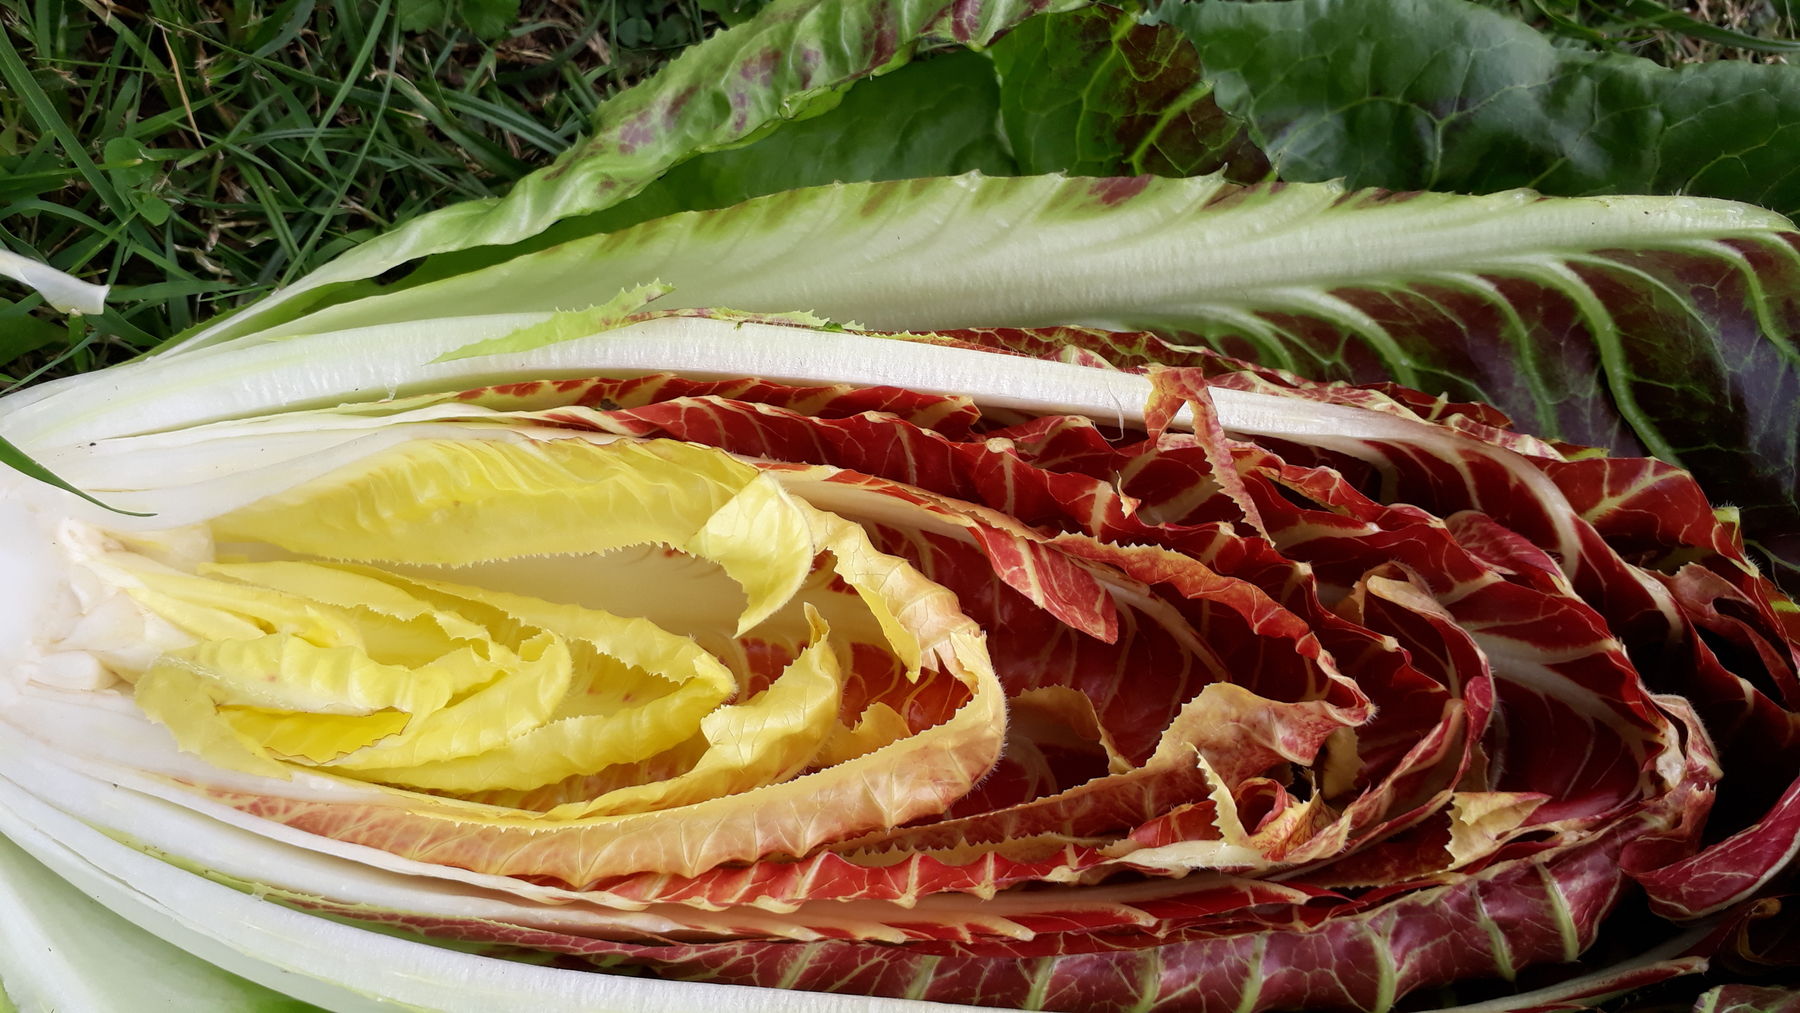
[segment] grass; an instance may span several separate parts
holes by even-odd
[[[1664,65],[1731,59],[1758,62],[1786,62],[1800,56],[1800,0],[1689,0],[1685,3],[1654,0],[1476,0],[1484,5],[1509,13],[1566,42],[1648,58]]]
[[[447,6],[439,0],[157,0],[130,10],[106,0],[4,0],[0,19],[0,244],[46,258],[60,269],[115,285],[111,309],[78,335],[36,311],[35,297],[0,303],[0,365],[14,382],[39,371],[73,372],[129,357],[196,322],[310,270],[349,246],[432,207],[499,192],[573,142],[603,97],[635,80],[709,28],[695,0],[530,0],[503,20],[465,0]]]
[[[160,0],[126,7],[112,0],[0,0],[0,244],[115,288],[105,315],[70,324],[12,286],[0,289],[0,385],[89,370],[133,356],[187,327],[295,278],[363,239],[432,207],[497,193],[574,141],[601,99],[643,76],[753,0]],[[1570,41],[1675,62],[1713,58],[1784,59],[1774,39],[1793,34],[1796,0],[1698,0],[1675,12],[1646,0],[1483,0]]]

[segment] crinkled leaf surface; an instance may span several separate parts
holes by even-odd
[[[1485,192],[1526,185],[1553,194],[1682,193],[1745,201],[1790,214],[1800,210],[1800,67],[1721,60],[1666,69],[1648,60],[1557,46],[1519,21],[1461,0],[1289,0],[1277,3],[1220,2],[1162,3],[1155,14],[1189,33],[1220,106],[1251,124],[1252,136],[1284,180],[1303,181],[1342,178],[1354,186]]]
[[[1189,176],[1223,170],[1234,180],[1252,182],[1269,176],[1269,161],[1251,142],[1241,123],[1221,110],[1212,97],[1212,86],[1203,78],[1194,48],[1176,29],[1140,23],[1137,14],[1102,5],[1028,20],[988,50],[1000,83],[1001,122],[1022,174],[1057,172],[1093,176],[1141,175]]]

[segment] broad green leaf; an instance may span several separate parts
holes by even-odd
[[[955,50],[913,63],[850,87],[834,107],[820,115],[788,123],[749,145],[704,154],[674,167],[637,197],[591,219],[591,231],[605,231],[675,212],[725,207],[749,198],[804,186],[949,175],[972,171],[1001,175],[1017,171],[996,123],[1000,92],[990,63],[982,54]]]
[[[1525,186],[1556,195],[1641,193],[1698,195],[1750,202],[1790,214],[1800,210],[1800,66],[1723,61],[1666,68],[1645,59],[1560,47],[1518,21],[1461,0],[1287,0],[1275,3],[1163,3],[1154,13],[1189,33],[1221,107],[1250,123],[1253,137],[1286,181],[1344,180],[1352,186],[1482,192]]]
[[[1193,47],[1178,30],[1165,26],[1140,24],[1136,13],[1101,6],[1031,19],[1000,40],[990,51],[1001,82],[1001,112],[1007,138],[1024,174],[1063,172],[1080,175],[1195,175],[1222,170],[1233,180],[1252,182],[1269,176],[1268,160],[1250,142],[1241,125],[1219,109],[1201,73]]]

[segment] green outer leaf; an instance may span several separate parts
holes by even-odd
[[[699,155],[675,166],[632,198],[604,210],[559,222],[531,239],[504,248],[483,247],[432,257],[397,287],[408,287],[497,263],[523,253],[684,211],[722,208],[750,198],[812,185],[954,175],[974,170],[994,175],[1014,175],[1018,170],[1000,126],[1000,89],[990,60],[982,54],[961,50],[937,55],[861,83],[843,93],[826,96],[836,104],[816,115],[790,121],[752,143]]]
[[[0,836],[0,976],[11,993],[0,992],[0,1013],[18,1008],[14,1001],[30,1009],[109,1012],[175,1007],[196,1013],[301,1013],[318,1008],[280,994],[222,970],[134,926],[49,871],[6,838]]]
[[[999,93],[992,66],[984,56],[965,50],[935,56],[861,83],[845,92],[839,104],[823,115],[786,124],[767,137],[749,146],[708,153],[676,166],[632,200],[598,216],[592,232],[604,231],[682,211],[718,208],[779,191],[834,182],[905,179],[979,171],[995,175],[1015,173],[1016,167],[997,128]]]
[[[673,165],[697,153],[722,149],[749,140],[770,124],[801,114],[814,102],[856,80],[906,62],[920,41],[937,38],[980,47],[1024,18],[1043,10],[1079,6],[1084,0],[990,0],[962,5],[949,0],[779,0],[744,24],[690,48],[650,80],[613,97],[595,111],[596,133],[560,156],[552,165],[523,178],[504,199],[471,201],[427,214],[365,243],[223,324],[202,329],[173,347],[203,346],[251,333],[331,299],[333,287],[360,281],[428,255],[487,245],[505,245],[531,238],[560,220],[605,209],[639,192]]]
[[[1104,6],[1033,18],[997,42],[990,52],[1001,81],[1001,112],[1007,137],[1024,174],[1063,172],[1082,175],[1196,175],[1221,170],[1232,180],[1249,182],[1269,178],[1268,160],[1251,144],[1240,123],[1225,115],[1211,99],[1211,86],[1201,79],[1194,47],[1175,28],[1140,24],[1136,13]]]
[[[1560,47],[1516,20],[1459,0],[1289,0],[1272,3],[1164,3],[1155,14],[1185,31],[1194,42],[1221,107],[1251,123],[1253,135],[1285,180],[1345,179],[1352,186],[1483,192],[1526,186],[1551,194],[1670,193],[1710,196],[1754,203],[1792,214],[1800,205],[1800,67],[1727,61],[1665,69],[1648,60]]]
[[[1723,202],[1653,198],[1543,200],[1526,190],[1489,196],[1349,194],[1335,183],[1239,188],[1215,176],[1190,179],[1087,180],[1053,176],[995,179],[975,176],[825,187],[781,193],[718,211],[683,214],[568,243],[459,277],[333,307],[265,332],[267,339],[460,315],[541,312],[595,304],[628,287],[660,278],[675,288],[658,309],[722,306],[758,313],[803,310],[879,328],[919,330],[983,325],[1036,326],[1076,323],[1189,328],[1236,321],[1248,310],[1304,310],[1330,291],[1462,272],[1530,274],[1591,250],[1680,249],[1724,239],[1767,241],[1792,229],[1781,216]],[[1433,367],[1428,347],[1383,363],[1402,383]],[[1266,350],[1282,365],[1281,342],[1269,341]]]

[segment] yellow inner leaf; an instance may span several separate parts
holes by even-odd
[[[132,595],[194,640],[134,676],[138,703],[190,750],[221,766],[282,777],[298,767],[453,799],[544,799],[543,820],[570,820],[658,810],[748,791],[863,754],[908,734],[897,712],[878,702],[862,715],[840,714],[852,643],[877,643],[915,680],[956,613],[953,596],[872,547],[861,528],[790,495],[773,474],[709,448],[669,441],[528,440],[504,438],[416,441],[217,519],[210,533],[231,558],[186,572],[132,556]],[[628,614],[635,588],[592,588],[645,573],[696,578],[692,596],[644,593],[646,614]],[[778,644],[790,660],[777,671],[752,672],[750,645]]]

